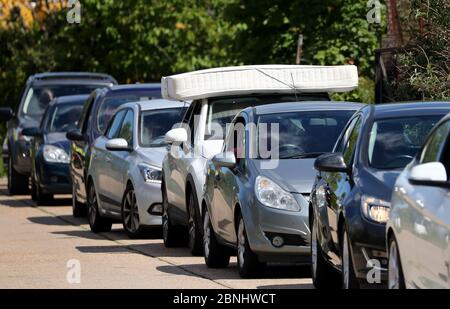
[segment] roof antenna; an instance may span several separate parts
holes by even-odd
[[[297,91],[298,91],[295,85],[295,82],[294,81],[292,72],[290,72],[291,77],[292,81],[292,88],[294,89],[294,93],[296,98],[297,103],[299,100],[297,95]]]

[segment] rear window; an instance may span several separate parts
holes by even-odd
[[[31,87],[27,93],[21,112],[21,116],[26,116],[31,118],[37,121],[40,121],[50,101],[57,97],[74,95],[87,94],[100,87],[104,87],[104,84],[95,85],[89,84],[91,85],[48,85],[40,87]]]
[[[101,103],[97,115],[97,127],[99,131],[103,133],[106,129],[110,120],[114,114],[118,107],[126,103],[132,102],[145,101],[157,98],[158,91],[152,92],[151,91],[140,94],[131,94],[119,96],[115,96],[105,97]],[[159,95],[160,97],[160,90]]]

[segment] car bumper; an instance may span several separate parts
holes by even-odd
[[[353,261],[354,262],[355,274],[357,278],[367,283],[375,283],[382,284],[387,282],[387,269],[388,263],[385,242],[385,232],[386,226],[383,224],[373,223],[360,216],[356,220],[360,222],[353,221],[349,232],[351,241]]]
[[[248,218],[244,218],[250,247],[258,256],[261,261],[272,262],[287,262],[310,263],[310,231],[308,222],[308,208],[303,205],[300,212],[292,212],[269,208],[261,204],[255,199],[254,205],[251,206],[252,211]],[[277,237],[282,239],[282,245],[274,241]]]
[[[38,181],[40,186],[43,192],[49,194],[68,194],[72,193],[72,185],[70,176],[69,165],[62,163],[50,163],[43,161],[37,167]]]
[[[156,214],[152,212],[162,207],[162,201],[161,184],[147,183],[140,179],[137,185],[135,183],[135,192],[139,210],[140,221],[142,225],[149,226],[162,226],[162,219],[161,214]]]

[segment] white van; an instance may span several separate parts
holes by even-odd
[[[277,65],[230,67],[204,70],[162,78],[162,92],[164,98],[185,101],[193,101],[186,113],[180,127],[173,129],[166,134],[166,142],[172,146],[163,162],[162,175],[163,214],[162,218],[164,243],[167,248],[188,243],[193,255],[202,255],[203,240],[201,204],[206,174],[207,161],[215,155],[221,152],[226,132],[226,124],[231,123],[236,114],[243,109],[248,107],[274,103],[305,101],[330,101],[329,93],[350,91],[358,87],[358,74],[356,66],[299,66]]]

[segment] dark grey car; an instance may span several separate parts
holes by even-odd
[[[257,274],[261,266],[268,262],[287,262],[310,263],[308,210],[309,196],[315,176],[314,159],[323,153],[331,150],[345,125],[354,113],[363,106],[363,104],[330,102],[295,102],[274,104],[245,109],[237,115],[228,134],[222,153],[214,157],[208,165],[203,204],[204,242],[204,252],[206,264],[210,267],[227,267],[230,256],[237,251],[239,272],[242,277],[251,277]]]
[[[7,121],[7,132],[3,147],[3,158],[5,166],[8,166],[8,189],[10,194],[20,194],[27,193],[31,169],[30,148],[31,138],[22,134],[23,128],[35,127],[39,126],[45,110],[49,103],[55,98],[62,96],[84,94],[88,94],[97,88],[117,84],[116,80],[110,76],[105,74],[87,73],[70,72],[66,73],[47,73],[37,74],[29,77],[27,81],[16,113],[10,108],[0,108],[0,120]]]

